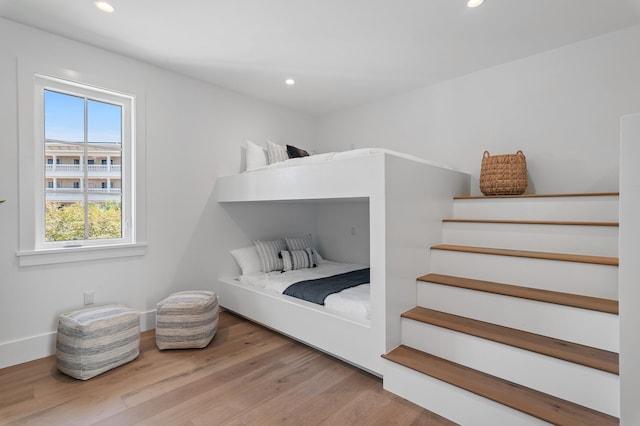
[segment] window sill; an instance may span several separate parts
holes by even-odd
[[[115,258],[146,255],[146,251],[147,243],[134,243],[132,244],[125,244],[98,246],[75,247],[35,250],[19,251],[15,254],[19,257],[19,266],[23,267],[29,266],[64,263]]]

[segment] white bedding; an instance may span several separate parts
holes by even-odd
[[[355,158],[384,153],[403,158],[409,159],[423,163],[446,169],[455,170],[454,168],[448,165],[441,163],[423,159],[412,155],[381,148],[363,148],[340,152],[332,152],[296,158],[292,158],[287,160],[274,163],[266,166],[253,169],[252,171],[295,166],[339,160]]]
[[[324,261],[315,268],[302,269],[283,272],[275,271],[268,273],[256,273],[239,276],[239,280],[242,284],[258,287],[273,292],[282,294],[289,285],[300,281],[321,278],[369,267],[366,265],[341,263],[328,261]],[[325,300],[324,309],[350,317],[368,321],[370,317],[370,284],[362,284],[328,296]]]

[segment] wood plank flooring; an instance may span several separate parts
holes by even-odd
[[[158,351],[153,330],[142,333],[140,356],[132,362],[86,381],[75,380],[58,372],[53,356],[0,370],[0,425],[262,425],[281,424],[304,425],[454,425],[454,423],[383,390],[380,379],[329,356],[228,312],[221,312],[218,332],[211,344],[205,349]]]

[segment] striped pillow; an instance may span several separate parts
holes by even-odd
[[[281,251],[282,259],[283,261],[284,271],[297,270],[299,269],[316,267],[314,250],[311,248],[306,248],[303,250],[297,250],[289,251],[285,250]]]
[[[261,269],[264,272],[279,271],[283,271],[283,261],[279,256],[281,251],[286,249],[285,241],[281,239],[267,241],[255,240],[254,243],[260,259]]]
[[[306,236],[286,237],[284,238],[289,251],[296,250],[302,250],[306,248],[312,248],[313,246],[312,238],[311,234],[304,235]]]
[[[270,141],[267,141],[268,159],[270,164],[283,161],[289,159],[286,146],[276,144]]]

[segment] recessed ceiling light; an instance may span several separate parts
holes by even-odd
[[[484,0],[468,0],[467,5],[467,7],[472,8],[478,7],[484,3]]]
[[[115,8],[109,3],[105,1],[97,1],[94,3],[96,7],[102,11],[110,13],[115,11]]]
[[[293,85],[295,84],[295,80],[291,78],[289,78],[285,80],[285,84],[288,85]]]

